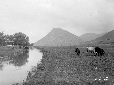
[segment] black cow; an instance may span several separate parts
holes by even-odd
[[[94,47],[96,48],[94,50],[96,55],[99,56],[103,56],[105,53],[106,52],[102,49],[98,47]]]
[[[80,54],[80,50],[77,48],[75,48],[75,51],[79,57]]]

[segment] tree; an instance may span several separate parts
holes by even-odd
[[[16,32],[13,36],[14,45],[23,46],[28,46],[29,44],[29,37],[23,33],[21,32],[17,33]]]
[[[14,39],[13,35],[5,35],[5,39],[6,45],[13,45],[14,43],[13,39]]]
[[[3,32],[0,32],[0,45],[3,46],[6,44],[5,41],[5,37]]]

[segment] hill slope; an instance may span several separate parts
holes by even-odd
[[[102,36],[103,34],[104,36],[104,33],[102,34],[88,33],[86,33],[84,34],[80,36],[79,36],[82,40],[86,41],[90,41]]]
[[[82,42],[83,42],[79,37],[71,33],[60,28],[53,28],[55,29],[51,30],[51,32],[50,32],[43,38],[35,43],[34,46],[62,46],[60,45],[64,46],[77,45],[78,45]]]
[[[97,39],[90,41],[93,43],[102,43],[106,44],[107,42],[107,44],[112,43],[114,43],[114,30],[113,30],[109,32],[108,32],[102,36],[98,38],[95,38]]]

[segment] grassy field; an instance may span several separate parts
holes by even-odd
[[[79,47],[80,51],[81,49],[81,53],[78,57],[77,54],[75,52],[75,48],[74,46],[70,46],[68,47],[50,47],[40,48],[40,49],[43,53],[42,63],[37,65],[37,67],[34,67],[28,74],[27,78],[25,82],[23,82],[23,85],[113,85],[114,81],[114,47],[108,46],[109,47],[102,46],[106,53],[104,56],[94,56],[94,54],[92,54],[86,53],[86,48],[84,47]]]

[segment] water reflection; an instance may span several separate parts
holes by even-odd
[[[34,49],[30,49],[29,51],[25,51],[13,54],[9,55],[11,56],[6,56],[5,58],[1,58],[0,61],[0,70],[1,68],[0,75],[0,85],[12,85],[14,83],[20,82],[25,79],[26,79],[28,73],[26,72],[31,71],[29,70],[33,67],[31,66],[36,66],[39,60],[40,61],[42,58],[42,53],[38,51],[40,50]]]
[[[7,55],[3,55],[0,59],[0,70],[4,70],[3,69],[4,64],[13,64],[15,66],[21,66],[27,63],[28,62],[27,59],[29,56],[29,50],[22,50],[24,51],[13,53],[11,53]]]
[[[13,58],[9,64],[13,64],[15,66],[20,66],[25,65],[28,61],[27,60],[29,56],[29,54],[24,52],[24,51],[20,53],[19,53],[15,56]]]
[[[4,69],[3,68],[3,64],[0,64],[0,70]]]

